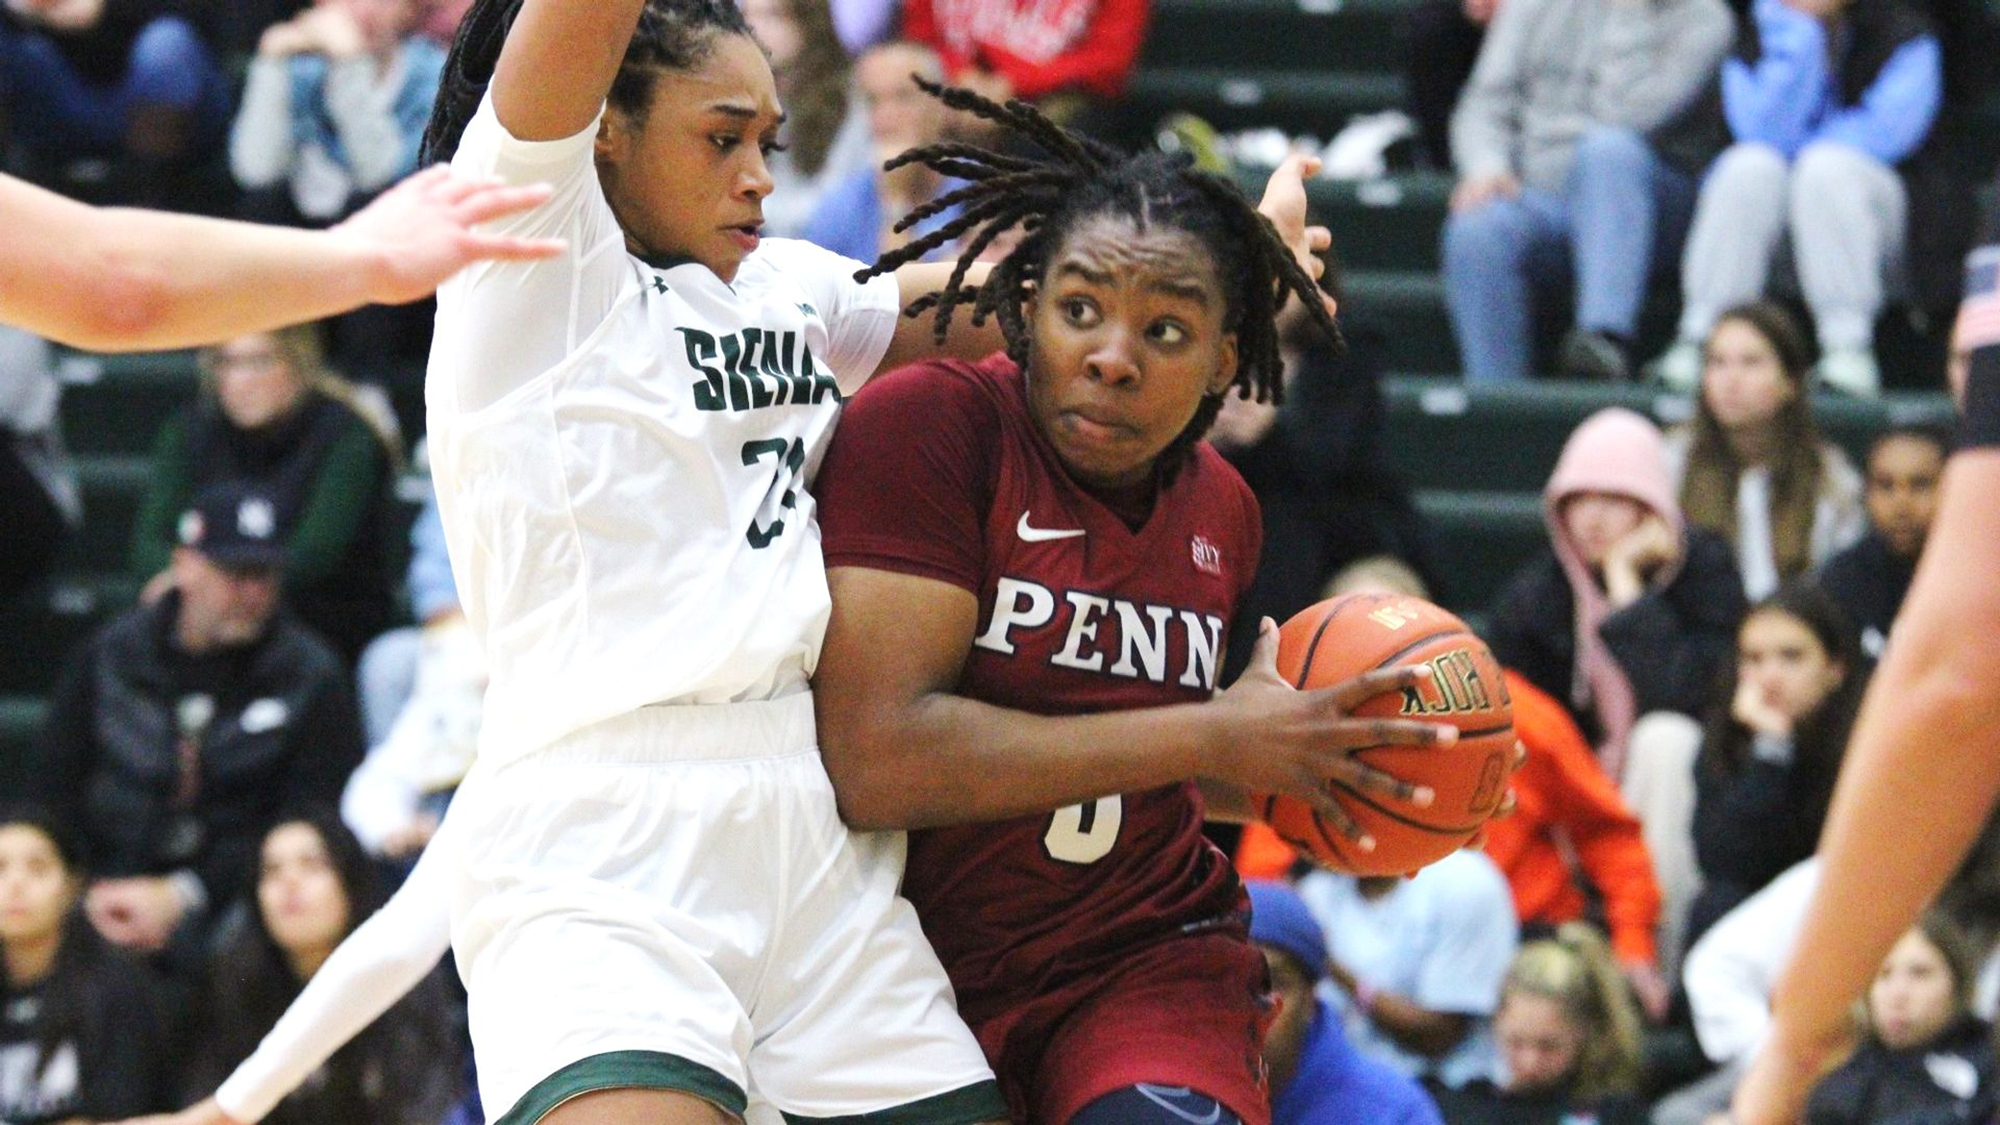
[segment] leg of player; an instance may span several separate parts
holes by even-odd
[[[1070,1119],[1068,1125],[1241,1125],[1242,1119],[1208,1095],[1183,1087],[1140,1083],[1114,1092],[1094,1101]]]

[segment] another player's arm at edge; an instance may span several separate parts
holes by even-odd
[[[422,297],[460,267],[480,258],[522,259],[548,256],[562,249],[557,243],[480,235],[470,229],[477,223],[538,204],[546,198],[546,188],[471,184],[438,169],[419,173],[343,224],[326,231],[307,231],[132,209],[90,207],[0,174],[0,221],[9,233],[0,257],[0,321],[72,346],[99,351],[155,350],[188,346],[332,315],[372,302],[397,303]]]
[[[1347,719],[1343,706],[1417,681],[1421,668],[1398,668],[1370,674],[1365,686],[1295,693],[1272,673],[1269,687],[1284,696],[1233,699],[1068,716],[1044,716],[1001,707],[953,694],[975,636],[979,604],[972,593],[949,582],[850,565],[828,569],[834,607],[814,683],[821,751],[845,822],[858,829],[920,828],[1037,814],[1112,794],[1142,791],[1186,780],[1216,778],[1238,785],[1246,773],[1270,779],[1268,786],[1329,806],[1318,770],[1350,748],[1386,742],[1428,742],[1456,734],[1452,728],[1410,720]],[[1290,770],[1274,742],[1288,719],[1298,740],[1320,748],[1325,760]],[[1275,656],[1275,636],[1259,642],[1263,663]]]
[[[1777,1125],[1798,1120],[1807,1089],[1848,1040],[1850,1003],[1873,977],[1892,944],[1942,887],[2000,796],[2000,590],[1991,573],[2000,542],[2000,447],[1957,453],[1947,467],[1939,513],[1883,663],[1876,673],[1855,728],[1821,842],[1823,870],[1791,959],[1774,992],[1772,1032],[1735,1102],[1740,1125]]]

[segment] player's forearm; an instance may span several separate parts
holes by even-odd
[[[98,350],[149,350],[190,346],[344,312],[367,302],[387,268],[379,250],[335,231],[315,232],[132,210],[103,211],[86,253],[80,256],[72,322],[53,335],[73,345]]]
[[[1403,997],[1390,993],[1374,993],[1367,1012],[1372,1022],[1385,1034],[1403,1048],[1431,1058],[1438,1058],[1452,1050],[1465,1038],[1471,1027],[1471,1019],[1463,1014],[1432,1011],[1421,1007]]]
[[[835,694],[821,690],[821,745],[844,819],[857,829],[909,829],[991,821],[1042,813],[1113,794],[1143,791],[1197,777],[1219,732],[1202,705],[1192,704],[1059,717],[1032,715],[945,693],[931,694],[898,706],[873,702],[843,709]],[[842,715],[869,716],[863,721],[842,722]]]
[[[1807,912],[1796,953],[1780,979],[1774,998],[1773,1047],[1801,1058],[1842,1043],[1849,1004],[1875,973],[1890,946],[1947,879],[2000,795],[2000,705],[1993,686],[2000,681],[2000,593],[1991,581],[1991,545],[2000,541],[2000,516],[1991,500],[2000,485],[2000,451],[1956,456],[1947,472],[1943,503],[1912,590],[1857,722],[1822,840],[1823,876]],[[1912,815],[1922,816],[1922,829],[1913,831]]]
[[[525,141],[552,141],[576,135],[597,118],[633,36],[645,0],[526,0],[512,26],[493,73],[492,92],[495,113],[510,135]]]

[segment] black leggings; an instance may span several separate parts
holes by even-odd
[[[1070,1119],[1067,1125],[1242,1125],[1241,1118],[1210,1097],[1184,1087],[1147,1084],[1140,1084],[1116,1091],[1094,1101]]]

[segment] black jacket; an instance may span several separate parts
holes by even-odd
[[[200,877],[216,907],[249,884],[263,833],[284,808],[307,802],[336,803],[364,748],[355,701],[340,660],[327,645],[281,612],[259,641],[199,659],[181,653],[171,638],[180,600],[171,593],[151,606],[138,606],[108,623],[77,651],[57,688],[30,784],[39,800],[75,829],[85,846],[88,869],[97,876],[156,875],[187,867]],[[189,778],[178,753],[184,730],[197,730],[198,766]],[[192,785],[192,801],[177,788]]]
[[[1725,539],[1703,529],[1689,528],[1685,563],[1668,587],[1649,590],[1629,606],[1608,615],[1599,628],[1602,638],[1631,681],[1639,714],[1662,710],[1700,715],[1716,677],[1733,650],[1736,629],[1747,608],[1731,548]],[[1574,597],[1552,549],[1517,573],[1500,595],[1486,638],[1496,658],[1569,707],[1593,743],[1602,734],[1594,713],[1581,712],[1576,703]]]
[[[1587,1122],[1597,1125],[1645,1125],[1648,1119],[1645,1105],[1628,1096],[1613,1096],[1589,1107],[1576,1105],[1566,1091],[1558,1090],[1532,1094],[1511,1094],[1501,1091],[1491,1081],[1479,1080],[1457,1089],[1437,1089],[1433,1091],[1446,1125],[1582,1125]]]
[[[1870,1037],[1847,1062],[1824,1078],[1810,1095],[1806,1113],[1807,1125],[1943,1125],[1947,1123],[1988,1121],[1995,1110],[1995,1058],[1989,1025],[1968,1016],[1927,1046],[1894,1051]]]
[[[1322,344],[1305,348],[1271,428],[1256,445],[1224,452],[1258,497],[1265,532],[1258,570],[1231,626],[1223,683],[1231,682],[1247,662],[1259,617],[1270,616],[1281,622],[1318,600],[1328,580],[1341,568],[1368,555],[1389,554],[1407,561],[1429,581],[1433,575],[1429,530],[1400,477],[1389,466],[1382,445],[1386,408],[1379,384],[1378,350],[1365,337],[1357,337],[1350,352],[1338,354]]]
[[[1841,607],[1858,631],[1861,651],[1872,661],[1879,658],[1891,626],[1907,592],[1914,572],[1915,560],[1896,556],[1878,533],[1870,532],[1866,537],[1825,561],[1813,581]]]

